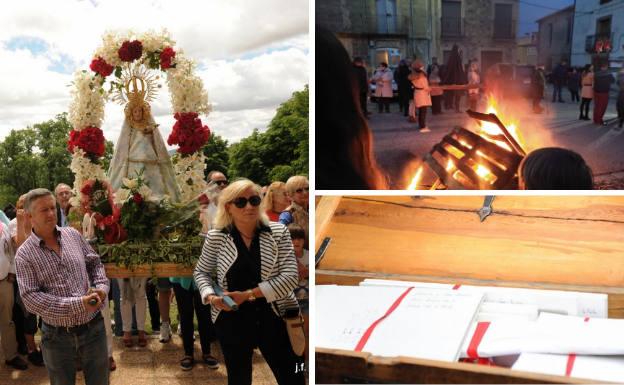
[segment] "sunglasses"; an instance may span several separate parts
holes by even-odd
[[[305,191],[305,192],[309,192],[309,187],[304,187],[306,188],[300,188],[295,190],[296,193],[301,193]]]
[[[228,181],[226,180],[217,180],[219,181],[214,181],[214,183],[220,186],[223,185],[228,185]]]
[[[256,196],[252,196],[249,198],[241,197],[237,198],[230,203],[233,203],[237,208],[241,209],[245,207],[246,207],[247,203],[251,204],[251,206],[255,207],[259,206],[261,202],[261,198],[259,196],[255,195]]]

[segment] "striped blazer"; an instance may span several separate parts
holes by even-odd
[[[278,312],[273,305],[274,312],[279,316],[283,316],[286,309],[299,307],[293,291],[298,283],[298,272],[296,260],[289,231],[283,224],[270,222],[270,231],[260,231],[261,281],[258,286],[268,302],[277,306]],[[214,279],[224,291],[228,290],[226,275],[237,257],[237,250],[233,238],[226,229],[221,230],[209,230],[200,257],[194,271],[194,279],[199,289],[203,303],[208,305],[207,296],[214,294],[213,283]],[[211,310],[213,323],[215,322],[221,310],[217,309],[213,306]]]

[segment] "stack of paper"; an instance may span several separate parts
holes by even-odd
[[[473,323],[484,295],[477,293],[460,292],[448,289],[365,286],[316,286],[316,322],[317,332],[316,345],[320,347],[363,351],[382,356],[406,356],[447,361],[456,361],[469,326]]]
[[[424,289],[449,290],[460,293],[474,293],[483,295],[483,301],[462,345],[460,357],[473,359],[490,358],[497,364],[519,370],[597,380],[624,382],[624,320],[608,319],[608,297],[604,294],[476,286],[381,280],[365,280],[361,285],[367,287],[403,288],[413,286]]]
[[[519,288],[461,285],[406,281],[371,279],[366,279],[359,285],[366,286],[389,286],[435,288],[450,288],[464,292],[484,293],[484,305],[492,303],[514,305],[527,305],[536,306],[538,311],[568,315],[588,316],[594,318],[608,318],[608,296],[605,294],[550,290],[542,290]]]
[[[568,376],[592,380],[605,381],[611,381],[620,383],[624,383],[624,356],[599,356],[577,355],[564,355],[531,353],[522,353],[511,368],[518,370],[563,376]]]

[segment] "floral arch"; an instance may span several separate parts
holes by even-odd
[[[68,140],[68,149],[72,154],[71,169],[75,176],[74,187],[75,197],[69,202],[87,214],[94,214],[98,229],[103,232],[106,243],[116,243],[125,239],[125,230],[120,223],[120,207],[139,204],[150,198],[149,187],[142,183],[140,176],[133,180],[124,179],[124,186],[113,193],[100,161],[105,151],[105,140],[101,129],[104,118],[104,108],[107,101],[116,99],[115,93],[120,94],[128,85],[124,80],[124,74],[140,69],[145,73],[154,71],[165,74],[170,94],[175,123],[167,141],[169,145],[177,145],[178,160],[174,166],[175,178],[181,192],[182,202],[190,202],[208,187],[204,179],[205,160],[202,150],[210,135],[210,129],[202,123],[200,115],[207,115],[211,109],[203,82],[194,72],[195,65],[175,44],[165,29],[159,33],[109,32],[104,35],[102,45],[95,51],[89,70],[80,70],[75,73],[71,91],[72,99],[69,109],[69,120],[73,127]]]

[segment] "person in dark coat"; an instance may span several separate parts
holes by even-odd
[[[567,85],[571,95],[572,102],[579,102],[580,100],[579,96],[580,80],[580,74],[575,67],[571,67],[568,71]]]
[[[624,122],[624,68],[619,71],[617,81],[619,88],[616,107],[617,107],[619,122],[618,128],[622,129]]]
[[[542,113],[543,109],[540,105],[541,100],[544,96],[545,78],[543,65],[538,65],[536,69],[533,74],[531,82],[532,90],[532,100],[533,112],[537,114]]]
[[[446,65],[444,76],[441,84],[453,84],[458,85],[467,83],[466,75],[462,61],[462,55],[459,47],[455,44],[452,49],[447,62]],[[461,95],[465,92],[458,90],[456,91],[446,91],[453,97],[450,100],[450,107],[455,109],[456,113],[460,111],[460,103]],[[446,98],[445,100],[445,108],[446,106]]]
[[[353,61],[353,68],[357,85],[359,89],[359,102],[363,113],[366,117],[368,114],[367,105],[368,85],[367,72],[363,61],[361,57],[355,57]]]
[[[553,84],[554,89],[553,90],[552,102],[555,102],[557,98],[559,103],[564,103],[564,101],[561,94],[563,85],[566,84],[567,74],[567,61],[562,59],[561,63],[556,66],[552,72],[551,77]]]
[[[403,112],[404,116],[408,116],[409,105],[411,93],[411,83],[408,78],[410,74],[410,70],[405,60],[401,60],[398,67],[395,71],[394,77],[398,87],[398,94],[400,111]]]

